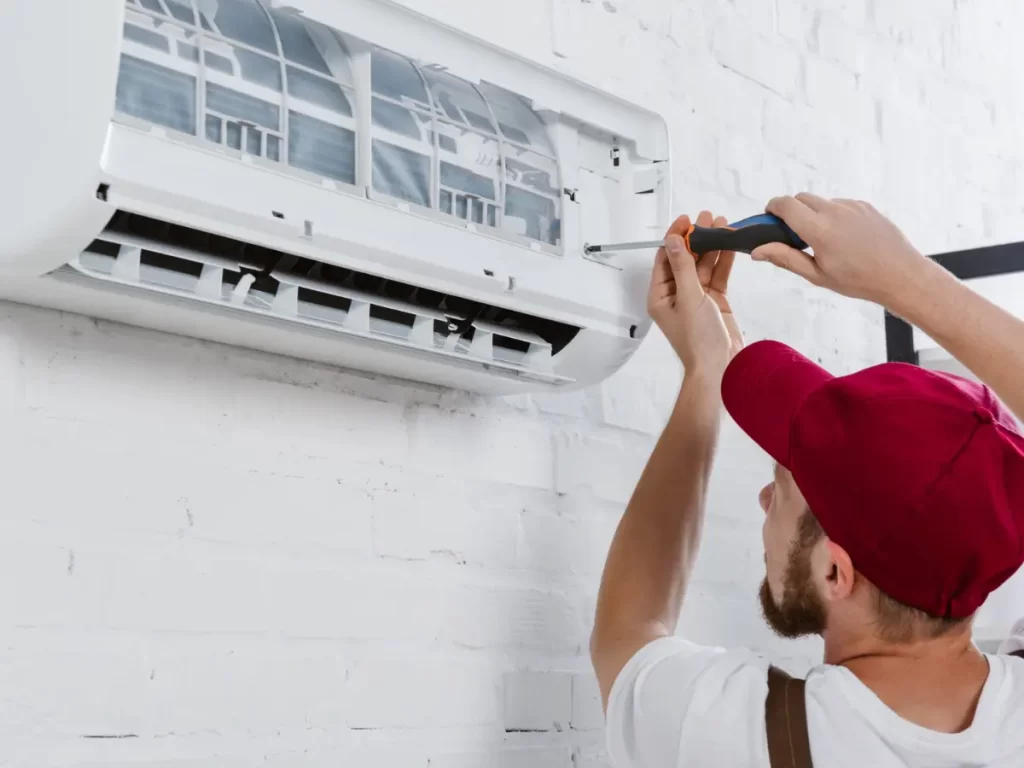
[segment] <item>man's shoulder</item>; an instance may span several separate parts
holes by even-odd
[[[1001,643],[998,650],[999,654],[1008,655],[1024,652],[1024,617],[1022,617],[1012,627],[1007,638]]]
[[[1005,691],[1005,695],[1015,703],[1020,712],[1024,717],[1024,707],[1019,707],[1019,702],[1024,700],[1024,650],[993,654],[986,654],[990,669],[990,677],[995,678],[994,682],[998,682],[1000,688]]]
[[[650,643],[639,650],[622,669],[612,688],[607,711],[608,747],[616,765],[678,765],[681,745],[686,745],[686,757],[701,764],[761,766],[766,764],[764,713],[769,662],[765,656],[749,649],[703,646],[679,637],[665,637]]]
[[[814,686],[829,685],[835,678],[828,673],[836,668],[829,665],[812,665],[804,655],[792,654],[783,656],[769,655],[748,647],[728,647],[699,644],[677,635],[657,639],[640,648],[624,666],[612,688],[610,700],[615,698],[617,694],[624,695],[637,686],[657,685],[659,680],[667,681],[665,687],[697,686],[708,689],[736,689],[748,691],[763,703],[767,689],[768,669],[773,666],[785,673],[797,678],[805,678]]]
[[[677,635],[657,639],[639,649],[627,663],[616,680],[612,690],[613,696],[618,688],[623,688],[639,680],[646,682],[653,675],[661,677],[685,678],[687,683],[692,684],[711,673],[732,674],[750,671],[760,673],[759,677],[766,679],[770,662],[766,656],[748,648],[738,647],[732,648],[698,644]]]

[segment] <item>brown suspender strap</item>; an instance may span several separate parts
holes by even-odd
[[[792,677],[780,669],[770,665],[768,672],[768,692],[766,700],[766,718],[768,750],[771,768],[813,768],[810,752],[804,690],[806,681]]]

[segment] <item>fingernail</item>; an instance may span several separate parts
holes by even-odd
[[[667,239],[665,243],[666,248],[669,252],[677,255],[681,253],[683,249],[682,241],[678,237],[674,236]]]

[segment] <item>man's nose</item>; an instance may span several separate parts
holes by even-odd
[[[772,499],[774,484],[770,483],[762,488],[759,494],[759,502],[763,511],[767,513]]]

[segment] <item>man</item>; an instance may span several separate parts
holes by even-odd
[[[751,651],[701,647],[673,635],[697,552],[722,406],[776,462],[773,480],[760,493],[767,574],[760,595],[765,619],[784,638],[818,634],[824,639],[824,663],[809,672],[804,697],[812,761],[818,766],[994,766],[1024,766],[1024,658],[982,654],[971,642],[971,618],[988,594],[1024,564],[1024,437],[997,397],[1024,418],[1024,323],[986,301],[914,249],[897,228],[867,203],[802,195],[774,199],[766,209],[784,219],[813,249],[813,256],[780,244],[765,246],[752,253],[753,261],[768,262],[841,294],[874,301],[919,327],[989,386],[902,365],[889,363],[838,379],[778,342],[760,342],[746,347],[727,300],[727,286],[734,254],[706,254],[695,263],[678,236],[690,226],[685,216],[673,224],[654,267],[647,306],[682,361],[685,375],[677,402],[615,534],[602,580],[590,650],[607,711],[608,748],[617,767],[769,766],[765,713],[769,663]],[[704,212],[696,223],[709,226],[712,217]]]

